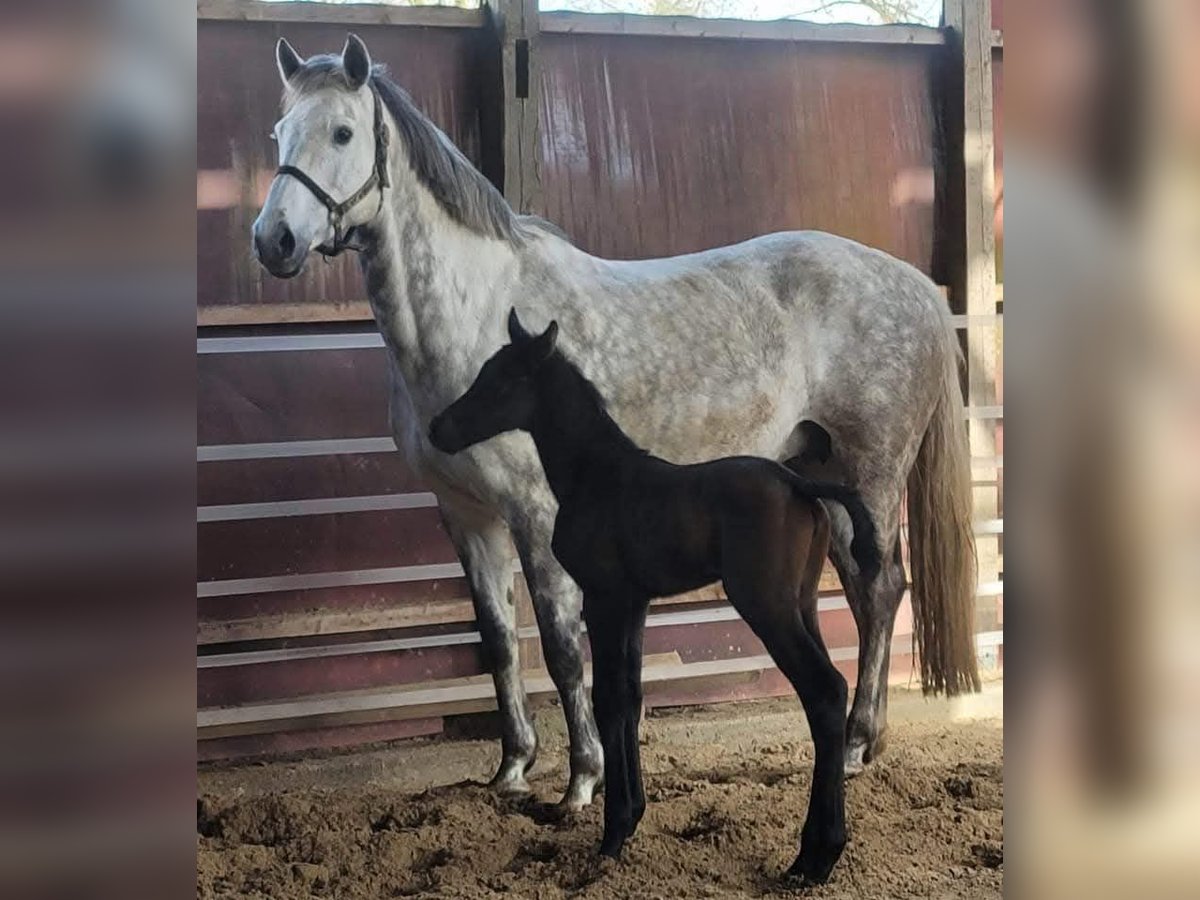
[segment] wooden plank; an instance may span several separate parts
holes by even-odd
[[[200,646],[234,642],[316,636],[419,627],[423,626],[474,622],[474,609],[469,596],[382,609],[321,609],[297,613],[221,621],[200,621],[197,626],[197,642]]]
[[[999,322],[977,317],[995,315],[997,307],[996,275],[994,142],[992,56],[993,38],[991,0],[949,0],[946,5],[946,23],[962,38],[962,95],[963,255],[961,277],[964,312],[972,319],[967,329],[968,406],[972,411],[998,407],[997,379],[999,355]],[[974,519],[987,522],[999,516],[998,469],[974,466]],[[998,451],[996,417],[971,415],[968,424],[972,457],[994,457]],[[993,582],[1000,573],[999,536],[976,535],[980,581]]]
[[[368,301],[364,301],[339,305],[323,303],[253,304],[204,306],[197,309],[197,327],[328,322],[352,322],[374,320]]]
[[[243,735],[220,739],[205,740],[199,744],[197,754],[199,762],[233,759],[242,759],[314,751],[356,747],[388,741],[428,736],[441,733],[443,729],[443,719],[414,719],[353,726],[275,732],[256,735]]]
[[[491,676],[480,675],[384,690],[375,689],[227,708],[202,709],[196,714],[199,740],[279,731],[398,720],[435,718],[496,709]],[[643,680],[654,681],[680,676],[680,670],[687,668],[680,663],[677,653],[646,656]],[[529,697],[557,693],[548,672],[527,673],[522,677]],[[585,683],[591,684],[591,668],[589,664],[585,669]],[[693,665],[712,669],[711,662]]]
[[[882,25],[824,24],[792,20],[750,21],[682,16],[655,16],[621,13],[586,13],[565,11],[541,13],[541,31],[548,33],[759,40],[824,43],[888,44],[937,46],[944,42],[939,29],[918,25]]]
[[[504,195],[514,209],[523,214],[540,214],[543,206],[538,163],[539,112],[541,89],[540,33],[537,0],[497,0],[495,22],[501,46],[503,119]]]
[[[197,0],[197,16],[198,20],[255,21],[278,23],[318,23],[342,25],[400,25],[434,27],[480,28],[484,25],[485,15],[483,7],[469,8],[430,6],[401,6],[377,4],[335,4],[302,2],[276,3],[256,2],[252,0]]]

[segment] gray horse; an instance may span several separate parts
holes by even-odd
[[[278,278],[297,275],[311,252],[359,251],[372,310],[391,357],[391,425],[397,445],[431,487],[468,578],[503,720],[502,761],[492,784],[502,791],[524,791],[537,744],[520,678],[511,594],[513,545],[531,590],[548,669],[560,694],[569,729],[571,778],[563,804],[572,809],[588,804],[602,772],[602,752],[583,683],[579,591],[550,552],[556,506],[528,434],[508,434],[451,457],[430,446],[429,420],[468,388],[483,362],[503,344],[509,308],[539,331],[554,317],[562,324],[568,352],[609,401],[613,416],[638,444],[676,463],[740,454],[771,456],[803,470],[805,460],[831,448],[840,469],[860,492],[876,523],[884,565],[874,579],[861,578],[849,549],[853,531],[842,509],[830,506],[834,535],[831,552],[860,632],[858,684],[847,728],[846,770],[857,771],[879,751],[886,723],[886,682],[894,618],[906,584],[899,553],[900,509],[907,482],[913,606],[924,688],[951,694],[978,687],[972,628],[975,585],[969,475],[955,337],[940,292],[923,274],[895,258],[840,237],[810,232],[778,233],[710,251],[667,259],[616,262],[588,255],[543,221],[515,214],[493,187],[370,58],[362,41],[351,35],[342,53],[303,59],[282,39],[275,55],[284,87],[283,115],[274,130],[282,164],[253,229],[255,253]]]

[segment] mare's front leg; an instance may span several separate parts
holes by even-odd
[[[612,594],[596,595],[590,593],[584,597],[584,613],[592,650],[593,682],[592,696],[604,752],[605,798],[603,835],[600,847],[601,856],[617,857],[634,826],[634,804],[627,750],[628,730],[626,725],[629,702],[627,695],[627,654],[632,623],[629,614],[627,597]]]
[[[582,593],[555,558],[550,547],[553,531],[553,516],[540,513],[536,518],[528,519],[515,529],[515,538],[523,569],[531,593],[547,668],[560,696],[567,724],[570,750],[570,782],[560,805],[568,810],[579,810],[591,803],[596,788],[604,772],[604,757],[584,682],[581,621]]]
[[[468,580],[486,661],[493,677],[502,726],[502,760],[490,784],[502,793],[518,794],[530,792],[525,776],[534,763],[537,749],[537,736],[530,718],[520,674],[516,626],[511,594],[513,585],[512,550],[508,530],[501,519],[471,510],[459,509],[440,499],[439,507],[444,524],[456,548]]]

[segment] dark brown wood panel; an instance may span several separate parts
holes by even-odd
[[[197,365],[197,440],[200,445],[387,436],[391,433],[388,421],[388,364],[383,348],[352,350],[322,350],[199,355]]]
[[[198,502],[200,506],[421,492],[427,491],[427,486],[408,468],[400,452],[354,454],[202,463],[198,466],[197,483]]]
[[[927,70],[934,48],[920,47],[548,34],[542,38],[543,76],[541,170],[546,214],[590,252],[618,258],[653,257],[701,250],[781,229],[820,229],[844,235],[894,253],[928,272],[932,245],[932,198],[922,195],[932,180],[931,108]]]
[[[198,300],[200,306],[310,303],[337,307],[364,298],[361,280],[352,253],[330,265],[312,259],[301,276],[285,281],[269,277],[251,257],[249,231],[278,162],[275,147],[268,136],[279,114],[280,86],[274,60],[274,44],[283,35],[304,55],[341,51],[347,27],[331,23],[285,23],[200,20],[198,24],[198,119],[197,124],[198,192]],[[364,38],[377,61],[385,63],[418,104],[474,162],[480,163],[480,96],[477,72],[482,29],[434,27],[357,25],[353,29]],[[269,310],[261,320],[270,321]]]
[[[432,621],[470,622],[473,617],[465,578],[407,582],[202,598],[197,601],[199,626],[202,631],[231,641],[292,636],[303,630],[306,634],[336,633],[339,623],[352,625],[359,632],[373,629],[427,625]]]
[[[200,741],[197,748],[198,760],[202,762],[325,750],[360,746],[387,741],[437,734],[443,730],[442,718],[428,718],[374,723],[358,725],[285,731],[275,733],[234,736]]]
[[[199,669],[197,673],[197,701],[199,707],[226,706],[396,685],[403,685],[484,674],[478,643],[445,647],[362,654],[350,656],[294,660],[246,666]]]
[[[198,524],[197,532],[197,580],[202,581],[231,579],[389,567],[452,563],[457,561],[455,551],[443,528],[437,509],[423,508]]]

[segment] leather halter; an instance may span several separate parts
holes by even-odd
[[[381,206],[383,201],[383,190],[391,185],[388,170],[388,151],[390,136],[383,115],[381,99],[377,89],[372,84],[371,89],[374,105],[374,122],[375,160],[372,174],[360,188],[348,198],[339,203],[304,171],[292,165],[280,165],[275,175],[289,175],[301,182],[328,210],[330,223],[333,230],[333,243],[320,245],[315,249],[327,257],[336,257],[351,246],[347,240],[348,232],[342,232],[342,221],[345,215],[374,190],[379,189]]]

